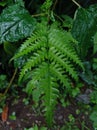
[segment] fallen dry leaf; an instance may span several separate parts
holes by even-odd
[[[1,118],[3,122],[6,122],[8,117],[8,105],[5,105],[3,109],[3,111],[1,115]]]

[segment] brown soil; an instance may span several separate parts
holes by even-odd
[[[22,93],[20,94],[18,99],[12,97],[8,99],[7,98],[9,112],[8,113],[8,118],[6,122],[3,122],[1,118],[1,113],[0,116],[0,130],[24,130],[24,128],[29,128],[33,126],[35,124],[37,124],[39,126],[46,126],[46,123],[44,118],[42,114],[41,115],[41,111],[40,114],[38,109],[38,111],[39,115],[38,115],[33,106],[33,102],[30,102],[29,105],[25,105],[23,101],[23,100],[26,96],[26,94]],[[74,103],[70,103],[72,104],[67,107],[63,107],[59,102],[58,105],[57,104],[54,118],[55,121],[54,124],[56,126],[60,126],[60,127],[64,125],[65,123],[69,121],[68,117],[71,113],[72,114],[74,118],[75,116],[75,123],[80,129],[81,130],[82,130],[81,122],[84,121],[86,126],[90,129],[88,130],[93,130],[91,122],[90,122],[88,114],[85,114],[85,111],[78,114],[76,114],[76,110],[80,109],[81,111],[81,108],[77,105],[79,104]],[[10,114],[11,116],[14,111],[15,113],[16,119],[14,120],[10,119]],[[58,129],[56,128],[55,130],[59,130],[59,127]],[[50,129],[53,130],[55,129]]]

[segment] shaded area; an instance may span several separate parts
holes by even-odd
[[[0,116],[0,130],[10,130],[8,129],[17,130],[24,130],[24,128],[30,128],[34,126],[36,123],[39,126],[46,126],[46,123],[44,118],[42,114],[42,112],[40,112],[40,108],[35,110],[33,106],[34,105],[32,101],[27,105],[25,105],[23,101],[27,98],[27,96],[24,92],[20,93],[18,98],[17,99],[12,97],[7,99],[8,107],[9,108],[8,119],[7,121],[3,123],[1,119],[1,113]],[[61,128],[63,126],[69,122],[70,122],[69,117],[71,114],[74,117],[75,121],[74,125],[75,125],[81,130],[82,130],[82,121],[83,121],[86,127],[90,129],[88,130],[93,130],[91,121],[89,119],[89,114],[87,110],[82,111],[82,109],[80,105],[78,105],[74,100],[69,106],[65,107],[64,107],[59,103],[57,104],[54,118],[55,122],[54,121],[54,126],[57,126]],[[16,119],[10,119],[10,117],[14,111],[15,113]],[[49,130],[59,130],[59,128],[57,129],[53,128]],[[78,109],[81,112],[77,113]]]

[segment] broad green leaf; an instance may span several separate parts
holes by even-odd
[[[9,8],[4,9],[0,17],[0,43],[7,41],[10,42],[14,42],[27,37],[27,36],[31,35],[31,34],[33,31],[35,27],[35,21],[30,15],[28,11],[22,6],[19,5],[21,4],[14,4],[14,5],[7,7]]]
[[[85,70],[86,71],[79,74],[79,75],[82,79],[84,81],[89,85],[94,85],[93,76],[93,74],[91,70],[91,63],[89,62],[83,62]]]
[[[72,33],[75,39],[77,39],[78,43],[79,41],[78,47],[78,51],[81,56],[82,60],[83,59],[88,55],[88,57],[91,56],[91,51],[90,53],[92,46],[93,48],[93,37],[95,34],[97,30],[97,4],[90,6],[88,9],[80,8],[77,10],[75,19],[73,24]]]

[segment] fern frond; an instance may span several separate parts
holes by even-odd
[[[51,76],[49,71],[48,70],[47,77],[46,75],[45,79],[42,79],[41,84],[43,86],[44,92],[45,94],[43,98],[44,102],[45,109],[44,112],[45,110],[45,115],[48,125],[51,126],[52,124],[54,112],[53,113],[56,104],[57,102],[56,98],[57,100],[59,93],[59,89],[58,91],[56,80]]]
[[[29,71],[31,71],[32,67],[33,67],[38,64],[42,63],[42,60],[43,62],[46,56],[46,49],[44,48],[41,49],[43,50],[38,50],[37,54],[36,52],[33,53],[33,57],[32,55],[25,64],[20,73],[19,80],[20,82],[22,79],[24,75],[25,77],[25,74]]]
[[[39,40],[40,41],[36,41],[37,39],[36,38],[33,40],[34,35],[33,35],[29,38],[31,39],[26,40],[24,43],[23,45],[22,43],[21,49],[20,47],[19,53],[17,53],[14,57],[14,58],[18,58],[22,56],[27,55],[30,53],[32,53],[36,50],[42,48],[40,47],[45,47],[45,41],[43,37],[43,40],[41,36]],[[29,44],[29,42],[30,42],[30,43]]]
[[[51,72],[53,76],[55,76],[56,79],[60,81],[63,85],[64,86],[70,87],[71,86],[70,81],[67,75],[63,73],[65,72],[63,71],[62,67],[59,67],[61,66],[55,63],[52,63],[50,67]]]
[[[82,63],[75,51],[74,46],[73,47],[72,43],[76,44],[77,41],[75,40],[69,32],[64,31],[64,32],[57,29],[52,29],[54,30],[50,31],[49,35],[50,43],[53,47],[54,44],[54,47],[62,53],[69,59],[67,60],[71,60],[79,66],[84,70],[83,64]]]
[[[56,62],[58,65],[59,63],[61,67],[64,68],[64,71],[68,72],[72,77],[73,78],[76,80],[78,79],[78,76],[72,65],[72,63],[71,65],[67,58],[65,58],[63,54],[60,54],[60,52],[57,53],[55,48],[51,48],[50,53],[49,51],[50,55],[50,58]]]
[[[27,40],[22,45],[19,51],[14,57],[15,58],[21,58],[19,57],[25,58],[25,56],[27,60],[21,70],[19,78],[19,81],[22,81],[23,77],[31,71],[32,73],[31,77],[30,75],[30,80],[27,86],[27,90],[31,95],[31,90],[33,91],[32,94],[36,93],[35,90],[36,88],[36,90],[39,94],[37,97],[37,102],[38,100],[40,95],[43,94],[43,98],[44,100],[43,104],[45,107],[45,114],[48,125],[50,126],[53,119],[53,111],[55,107],[57,100],[59,94],[58,85],[59,82],[63,84],[62,86],[67,89],[70,88],[71,88],[71,79],[78,80],[78,75],[76,69],[75,64],[79,66],[82,70],[83,69],[83,65],[80,60],[75,51],[74,46],[70,46],[73,45],[70,43],[76,43],[76,41],[74,40],[69,32],[65,32],[57,27],[58,26],[53,25],[50,27],[48,26],[44,23],[40,23],[32,36]],[[34,91],[33,89],[34,87]]]

